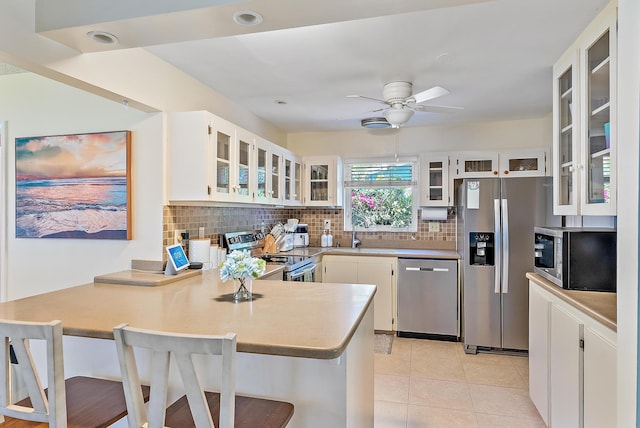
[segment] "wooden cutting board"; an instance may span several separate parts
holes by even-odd
[[[165,285],[170,283],[202,274],[202,270],[196,269],[188,269],[175,275],[165,275],[164,273],[144,272],[140,271],[128,270],[102,275],[94,277],[94,283],[107,283],[146,286],[158,286]]]

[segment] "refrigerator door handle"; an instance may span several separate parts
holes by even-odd
[[[500,281],[502,261],[501,258],[502,252],[501,250],[502,240],[500,212],[500,199],[494,199],[494,234],[495,256],[494,293],[501,293],[501,286]]]
[[[508,293],[509,281],[509,277],[508,273],[509,267],[509,227],[508,204],[508,199],[502,199],[502,218],[503,222],[502,226],[502,293]]]

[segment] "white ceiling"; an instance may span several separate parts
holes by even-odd
[[[608,2],[604,0],[257,0],[250,1],[214,0],[187,0],[176,6],[169,0],[128,1],[37,0],[36,26],[41,35],[54,39],[82,52],[143,47],[287,132],[360,129],[360,119],[380,115],[364,113],[381,107],[376,102],[345,97],[351,93],[381,99],[383,83],[399,80],[412,81],[416,93],[437,85],[447,88],[451,93],[424,104],[464,107],[453,113],[416,113],[406,126],[423,126],[464,122],[539,117],[551,111],[551,69],[554,62]],[[263,24],[248,29],[232,22],[231,15],[238,10],[255,10],[264,16]],[[95,44],[85,36],[91,29],[108,31],[118,36],[119,43],[111,46]]]

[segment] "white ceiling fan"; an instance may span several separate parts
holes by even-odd
[[[347,95],[348,98],[361,98],[374,101],[388,106],[367,112],[368,113],[381,112],[388,123],[394,128],[398,128],[406,123],[413,115],[415,111],[421,111],[440,112],[448,110],[459,110],[463,108],[459,107],[443,106],[422,105],[422,103],[450,93],[448,90],[439,86],[435,86],[426,90],[412,95],[412,82],[397,81],[385,84],[383,88],[383,99],[378,99],[360,95]]]

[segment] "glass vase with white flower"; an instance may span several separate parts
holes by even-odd
[[[251,300],[252,296],[251,287],[252,280],[260,277],[265,272],[266,262],[260,258],[252,257],[250,251],[244,250],[236,250],[227,255],[226,260],[220,264],[220,276],[221,280],[226,281],[233,280],[235,285],[233,297],[235,301],[247,300]]]

